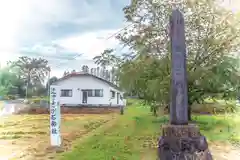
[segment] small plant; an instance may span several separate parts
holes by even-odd
[[[37,99],[33,99],[32,102],[35,104],[39,104],[41,100],[40,98],[35,98]]]
[[[11,100],[15,100],[17,98],[13,95],[8,95],[7,94],[6,99]]]

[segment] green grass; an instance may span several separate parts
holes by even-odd
[[[127,109],[127,110],[125,115],[119,117],[119,119],[110,127],[106,130],[94,135],[78,145],[79,146],[75,146],[71,152],[65,153],[59,157],[59,159],[66,160],[72,160],[76,159],[87,160],[100,160],[98,159],[110,160],[114,159],[115,160],[137,160],[142,159],[142,156],[145,156],[151,153],[149,159],[154,159],[156,155],[157,140],[159,136],[160,127],[159,123],[155,123],[156,118],[150,115],[148,108],[135,107],[131,107]]]
[[[164,116],[158,117],[153,117],[149,112],[149,108],[145,106],[140,106],[140,104],[136,104],[138,105],[131,106],[125,111],[125,115],[121,116],[116,120],[112,126],[105,129],[97,133],[83,141],[76,141],[76,144],[71,151],[65,152],[57,157],[57,159],[64,160],[73,160],[77,159],[86,160],[97,160],[101,159],[108,160],[155,160],[157,153],[157,142],[159,137],[161,133],[161,125],[168,122],[168,117]],[[205,115],[203,116],[193,116],[193,120],[197,122],[200,128],[202,134],[206,136],[209,142],[232,142],[239,143],[240,139],[238,134],[240,123],[240,119],[233,115],[227,116],[220,115],[210,116]]]

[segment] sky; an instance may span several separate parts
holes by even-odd
[[[105,48],[116,48],[120,47],[118,41],[113,37],[107,40],[106,38],[117,32],[125,26],[122,8],[130,3],[131,0],[0,0],[0,19],[1,23],[0,28],[0,50],[1,56],[0,60],[1,66],[4,66],[8,60],[14,60],[21,56],[34,56],[43,57],[48,60],[52,69],[51,76],[61,77],[65,70],[80,70],[82,65],[86,64],[94,67],[93,57],[100,54]],[[240,5],[239,0],[224,0],[224,5],[237,11]]]
[[[1,23],[0,28],[0,38],[1,66],[4,66],[8,60],[13,60],[23,55],[30,56],[40,56],[46,58],[52,68],[52,75],[61,76],[66,69],[70,71],[73,69],[80,70],[81,66],[86,64],[91,66],[95,64],[92,60],[93,57],[100,54],[105,48],[114,48],[119,47],[118,41],[114,37],[107,40],[108,37],[117,32],[125,26],[122,8],[130,3],[130,0],[23,0],[19,1],[13,0],[0,0],[0,19]],[[75,58],[78,60],[73,60]]]

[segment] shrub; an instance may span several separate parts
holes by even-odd
[[[35,104],[39,104],[41,100],[41,98],[34,98],[36,99],[32,99],[31,102]]]
[[[7,95],[6,98],[10,100],[15,100],[17,98],[13,95]]]

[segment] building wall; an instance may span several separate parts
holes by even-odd
[[[123,92],[121,92],[118,90],[110,86],[109,88],[111,88],[109,90],[110,94],[109,92],[110,96],[109,94],[110,103],[114,105],[115,104],[117,104],[117,93],[121,93],[120,94],[122,97],[123,98]],[[124,101],[122,98],[122,101],[119,96],[119,105],[124,105]],[[111,90],[115,92],[115,97],[113,98],[111,98],[111,91],[110,93]]]
[[[60,81],[56,84],[55,85],[59,86],[60,89],[71,89],[72,91],[72,97],[60,97],[60,104],[73,105],[78,105],[82,104],[82,90],[85,89],[103,89],[103,97],[88,97],[88,99],[87,104],[96,105],[109,105],[112,101],[112,105],[117,105],[116,100],[114,100],[110,101],[110,88],[112,88],[110,85],[100,80],[90,76],[81,76],[77,77],[71,77],[67,79]]]

